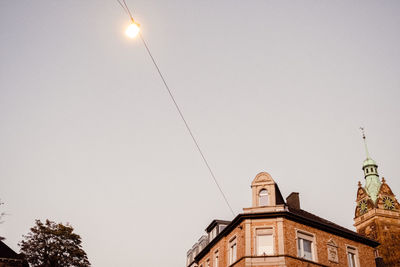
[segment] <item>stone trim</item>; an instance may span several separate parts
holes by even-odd
[[[300,261],[305,262],[318,266],[324,267],[328,267],[330,266],[326,265],[316,262],[301,258],[286,254],[278,254],[280,255],[268,256],[244,256],[240,258],[232,264],[228,266],[230,266],[230,267],[234,266],[243,261],[247,259],[261,258],[279,258],[281,257],[286,258],[290,258],[295,259]]]

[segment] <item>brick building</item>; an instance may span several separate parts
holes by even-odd
[[[391,189],[384,179],[380,180],[378,172],[378,165],[370,156],[367,147],[365,135],[363,135],[367,158],[364,162],[362,168],[364,173],[365,183],[364,188],[360,181],[357,192],[357,204],[355,211],[354,225],[358,233],[362,235],[375,240],[381,244],[377,247],[380,256],[382,257],[384,265],[380,266],[393,267],[400,267],[400,205]]]
[[[243,213],[239,214],[231,221],[214,220],[206,229],[206,233],[187,253],[187,266],[192,267],[261,266],[311,266],[334,266],[369,267],[376,266],[375,259],[375,249],[379,243],[361,235],[301,209],[298,193],[292,193],[284,200],[278,186],[268,173],[263,172],[257,175],[251,184],[252,190],[252,207],[243,209]]]

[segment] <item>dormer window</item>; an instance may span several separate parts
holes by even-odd
[[[256,209],[260,208],[269,207],[267,208],[278,206],[285,204],[285,203],[281,194],[278,187],[272,178],[268,173],[262,172],[257,175],[253,181],[251,185],[252,191],[252,208]]]
[[[262,206],[267,206],[269,204],[268,197],[268,191],[266,189],[262,189],[259,193],[259,205]]]
[[[217,227],[215,227],[211,230],[213,231],[210,231],[209,236],[209,242],[211,242],[217,235]]]

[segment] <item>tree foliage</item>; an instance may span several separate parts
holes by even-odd
[[[24,240],[19,243],[21,250],[25,257],[32,267],[86,267],[90,266],[87,256],[81,245],[81,237],[73,232],[73,227],[68,224],[64,225],[60,223],[56,223],[48,220],[43,224],[40,220],[36,220],[35,226],[33,226],[28,234],[23,236]]]
[[[5,212],[1,211],[0,212],[0,224],[4,222],[3,220],[2,220],[4,215],[6,215]],[[0,241],[6,239],[4,237],[0,236]],[[0,199],[0,206],[4,204],[3,201],[2,203]]]

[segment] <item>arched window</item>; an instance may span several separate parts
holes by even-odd
[[[262,189],[259,193],[259,205],[262,206],[267,206],[269,202],[268,199],[268,191],[266,189]]]

